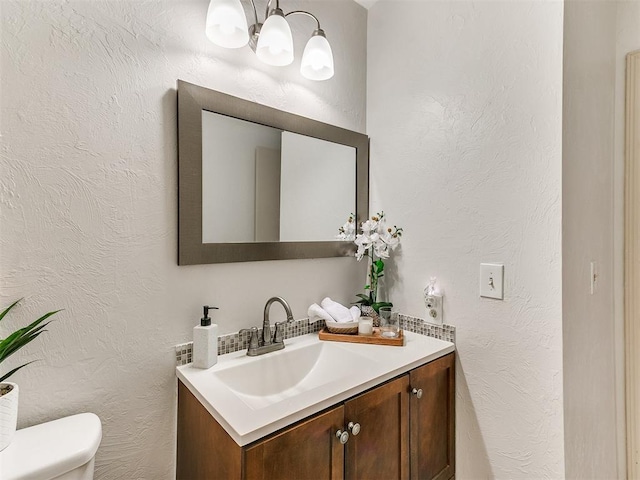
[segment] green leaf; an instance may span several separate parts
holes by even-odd
[[[43,331],[42,329],[50,322],[48,322],[41,326],[39,325],[51,316],[59,312],[60,310],[47,313],[36,320],[29,325],[18,330],[5,339],[0,342],[0,363],[13,353],[26,345],[36,338]]]
[[[363,293],[355,295],[361,299],[355,302],[353,303],[355,304],[365,305],[367,306],[372,304],[373,303],[372,299],[370,295],[362,294]]]
[[[61,310],[56,310],[43,315],[28,325],[17,330],[4,339],[0,339],[0,364],[14,353],[34,340],[41,334],[47,331],[45,327],[49,324],[51,320],[45,321],[50,317]],[[0,378],[0,382],[6,379],[20,369],[32,362],[29,362],[16,368],[5,374]],[[20,301],[19,299],[0,313],[0,320]]]
[[[390,302],[376,302],[371,305],[372,307],[376,312],[377,313],[379,313],[379,309],[382,307],[393,307],[393,304]]]
[[[17,300],[3,311],[0,314],[0,322],[8,312],[19,303],[22,299],[19,299]]]
[[[4,381],[4,380],[8,378],[19,370],[23,367],[27,365],[36,361],[37,360],[33,360],[13,369],[1,377],[0,378],[0,383]]]
[[[375,267],[375,270],[378,275],[379,275],[383,272],[384,268],[384,264],[383,260],[379,259],[372,263]]]
[[[36,333],[32,333],[28,335],[19,336],[13,339],[11,343],[10,343],[0,351],[0,362],[4,361],[4,360],[39,336],[39,335],[47,330],[43,330]]]

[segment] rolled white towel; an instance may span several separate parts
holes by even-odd
[[[320,305],[335,321],[340,323],[349,322],[354,320],[352,315],[349,309],[338,303],[334,301],[327,297],[323,299]]]
[[[361,315],[361,311],[359,307],[355,306],[352,306],[349,310],[352,316],[352,318],[354,321],[359,319]]]
[[[313,303],[308,309],[308,315],[310,319],[322,319],[326,322],[335,322],[335,320],[322,308],[317,304]]]

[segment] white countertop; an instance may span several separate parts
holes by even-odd
[[[319,341],[317,332],[285,340],[286,349],[256,357],[248,357],[245,350],[220,356],[216,365],[208,369],[196,369],[191,364],[176,367],[177,376],[235,441],[238,445],[243,446],[399,375],[454,351],[453,343],[405,331],[405,343],[403,347]],[[295,358],[296,350],[312,347],[321,342],[324,355],[318,361],[329,359],[332,364],[338,362],[337,366],[331,365],[332,371],[320,385],[309,388],[288,388],[287,394],[279,395],[275,393],[267,397],[254,396],[235,391],[224,382],[225,375],[230,379],[237,366],[248,367],[250,372],[260,372],[261,361],[268,357],[289,354],[281,359]],[[341,354],[350,358],[350,364],[344,368],[339,364]],[[250,383],[251,379],[245,379],[243,383]],[[272,358],[269,362],[280,359]]]

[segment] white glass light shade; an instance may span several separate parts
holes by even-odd
[[[249,40],[248,27],[246,17],[240,0],[211,0],[208,10],[206,22],[206,35],[213,43],[226,48],[240,48],[247,44]]]
[[[269,16],[264,23],[260,31],[256,49],[256,54],[260,60],[270,65],[279,66],[283,66],[291,64],[294,58],[292,33],[288,24],[284,17],[276,13]]]
[[[334,65],[332,51],[330,45],[325,36],[320,34],[316,34],[309,39],[305,48],[301,62],[301,74],[305,77],[312,80],[326,80],[330,78],[334,75]]]

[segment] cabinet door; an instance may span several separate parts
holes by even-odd
[[[453,353],[410,372],[410,389],[422,389],[421,399],[416,394],[411,394],[411,479],[416,480],[446,480],[454,476],[455,470],[455,357]]]
[[[176,476],[177,480],[241,480],[241,470],[242,450],[183,383],[179,380],[178,387],[177,455]]]
[[[345,468],[347,480],[402,479],[409,479],[409,398],[408,389],[409,383],[408,374],[345,402],[345,427],[351,422],[359,424],[360,430],[357,435],[351,435],[346,445],[346,457]]]
[[[246,449],[244,460],[244,478],[248,480],[301,480],[305,479],[322,480],[342,480],[344,476],[344,447],[336,436],[336,432],[343,428],[344,407],[341,406],[314,417],[279,434]]]

